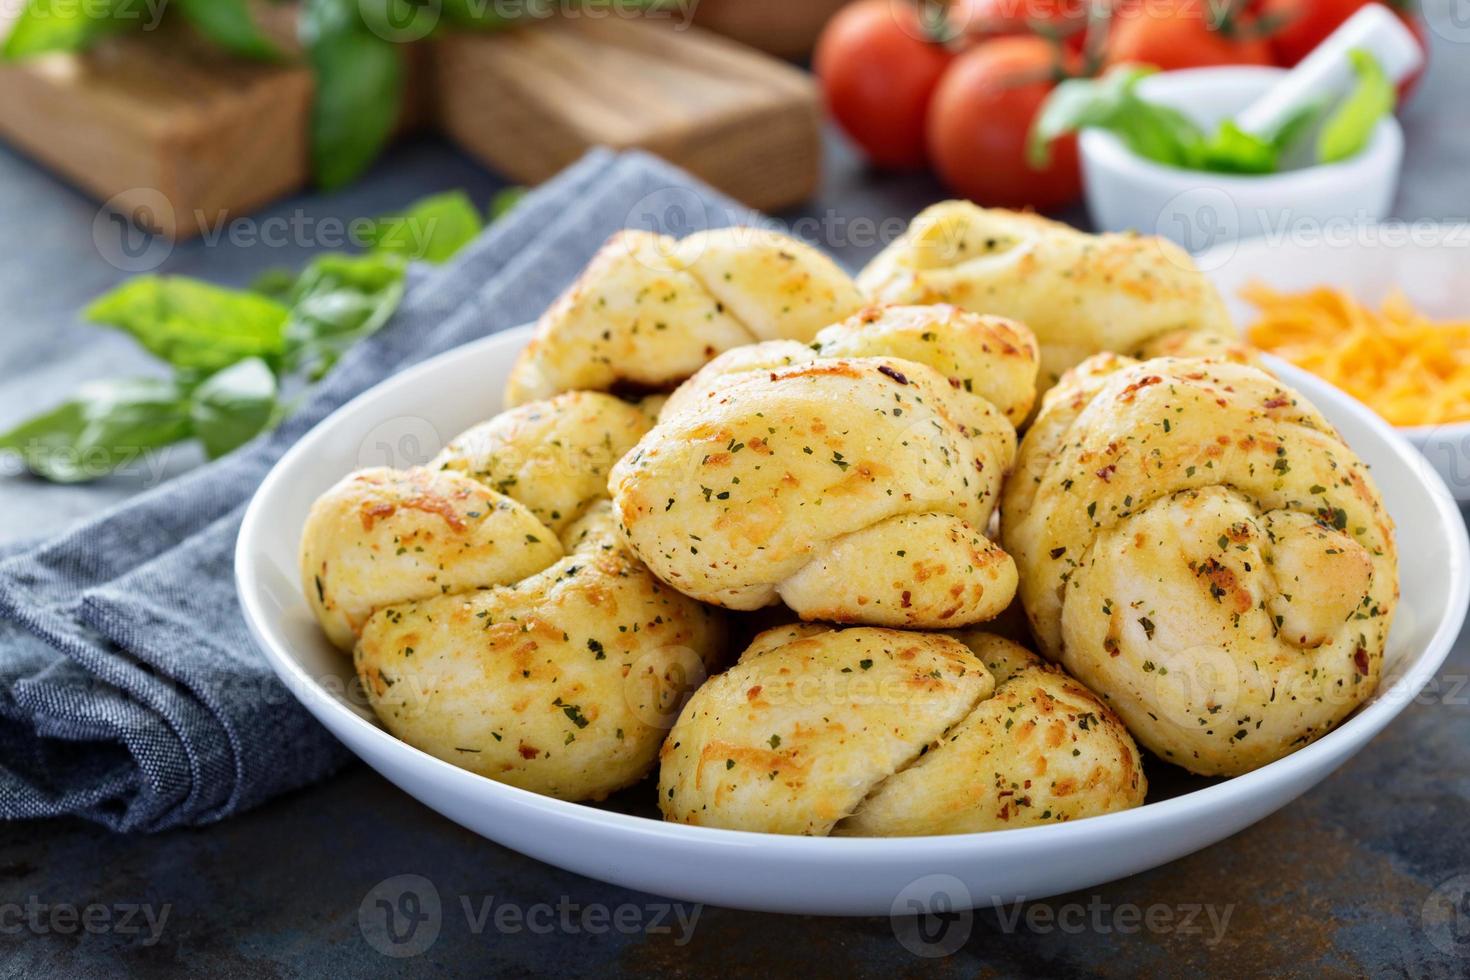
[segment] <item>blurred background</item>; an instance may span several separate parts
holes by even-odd
[[[1388,9],[1428,60],[1395,84],[1339,61],[1339,91],[1263,134],[1226,129],[1221,123],[1365,6],[1365,0],[313,0],[301,3],[212,0],[5,0],[0,9],[0,276],[6,327],[0,334],[0,451],[0,466],[77,484],[68,495],[51,495],[42,481],[6,480],[13,520],[0,523],[1,538],[84,515],[237,444],[276,418],[294,373],[274,363],[270,394],[233,375],[226,393],[250,406],[237,426],[201,447],[167,417],[147,435],[179,444],[151,468],[109,452],[109,433],[56,424],[21,427],[83,381],[167,374],[130,319],[152,275],[270,293],[289,309],[304,287],[293,278],[321,253],[383,252],[385,220],[438,229],[437,257],[412,242],[386,249],[408,259],[443,257],[530,188],[598,145],[646,149],[679,165],[858,269],[925,206],[953,195],[986,205],[1037,209],[1083,228],[1167,234],[1197,252],[1249,234],[1381,221],[1463,221],[1470,131],[1453,123],[1470,80],[1469,33],[1451,0],[1406,0]],[[392,296],[357,285],[337,296],[358,319],[333,324],[338,349],[391,311]],[[87,473],[44,472],[20,442],[93,453]],[[663,213],[629,217],[673,232],[698,215]],[[1184,69],[1223,72],[1179,92],[1167,83]],[[107,389],[99,414],[140,395]],[[1252,189],[1297,180],[1258,207]]]

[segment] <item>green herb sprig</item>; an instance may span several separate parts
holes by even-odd
[[[375,219],[367,234],[369,250],[360,254],[322,253],[298,274],[283,270],[269,273],[249,290],[231,289],[184,277],[146,275],[133,278],[93,301],[84,312],[89,321],[120,330],[172,369],[171,377],[97,381],[83,385],[71,399],[0,434],[0,450],[17,454],[31,473],[59,483],[77,483],[97,478],[131,463],[140,453],[196,438],[210,459],[226,454],[277,423],[288,408],[281,391],[292,383],[320,378],[351,345],[384,326],[403,297],[405,269],[412,259],[443,263],[478,234],[484,224],[473,202],[460,191],[429,197],[401,213]]]
[[[1057,86],[1039,112],[1028,137],[1028,163],[1039,169],[1049,165],[1052,143],[1061,136],[1091,127],[1113,131],[1135,154],[1160,163],[1185,169],[1238,174],[1278,173],[1315,131],[1317,135],[1307,163],[1334,163],[1358,154],[1367,144],[1379,120],[1394,110],[1396,95],[1393,86],[1371,53],[1356,49],[1348,52],[1357,78],[1353,88],[1341,101],[1307,106],[1268,134],[1246,133],[1228,119],[1208,133],[1177,109],[1145,100],[1136,92],[1139,82],[1156,70],[1148,66],[1120,65],[1098,79],[1070,78]]]

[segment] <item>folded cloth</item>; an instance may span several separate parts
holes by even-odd
[[[55,538],[0,557],[0,818],[20,819],[76,814],[119,830],[154,830],[213,822],[333,773],[347,761],[347,752],[286,692],[250,640],[236,598],[231,560],[244,508],[264,475],[288,447],[337,406],[406,365],[495,331],[534,319],[575,276],[611,232],[632,225],[677,233],[751,220],[750,214],[691,177],[646,154],[596,151],[532,194],[444,267],[412,270],[402,306],[387,327],[355,346],[279,428],[240,450],[139,496]]]

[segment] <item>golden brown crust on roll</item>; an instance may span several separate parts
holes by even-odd
[[[1002,537],[1021,570],[1020,594],[1041,649],[1109,701],[1143,745],[1168,760],[1200,773],[1230,775],[1255,769],[1304,745],[1333,727],[1375,690],[1397,593],[1396,557],[1391,522],[1366,468],[1306,399],[1257,367],[1222,361],[1164,358],[1143,362],[1103,354],[1081,365],[1048,394],[1004,494]]]
[[[353,659],[376,712],[388,730],[405,741],[455,765],[515,786],[566,799],[599,799],[642,778],[652,766],[667,727],[668,698],[687,679],[697,682],[722,650],[721,624],[700,606],[658,582],[620,544],[604,501],[569,531],[565,557],[511,585],[381,608],[365,627]]]
[[[334,644],[354,651],[354,664],[383,726],[401,739],[454,765],[530,790],[569,799],[597,799],[642,777],[651,766],[668,723],[669,700],[702,678],[724,647],[722,624],[714,613],[656,580],[622,545],[604,492],[609,468],[653,422],[643,410],[599,393],[569,393],[502,414],[460,436],[428,467],[402,471],[382,469],[353,473],[314,505],[301,539],[304,586],[314,611]]]
[[[955,368],[956,342],[943,340],[947,332],[975,329],[993,336],[998,328],[974,315],[940,307],[928,321],[934,343],[874,329],[888,314],[867,312],[821,333],[812,347],[778,341],[732,351],[702,370],[669,399],[656,426],[614,469],[609,485],[628,544],[662,580],[703,601],[749,611],[784,599],[801,617],[891,626],[956,627],[982,621],[1004,609],[1015,590],[1012,561],[983,535],[1016,444],[1012,424],[984,395],[991,385],[1014,391],[1009,375],[1033,376],[1024,327],[1004,325],[1020,342],[967,352],[962,368],[973,383],[942,373]],[[898,335],[905,354],[918,358],[931,349],[938,367],[889,355],[824,357],[827,347],[861,352],[886,349]],[[907,329],[923,314],[905,309],[890,314]]]
[[[890,356],[923,363],[937,370],[955,386],[986,398],[1016,427],[1028,416],[1036,395],[1038,348],[1036,338],[1026,326],[1003,317],[973,314],[947,304],[924,306],[874,306],[818,334],[813,345],[820,357]]]
[[[762,228],[736,227],[698,233],[681,240],[642,231],[624,231],[612,236],[574,284],[539,319],[534,337],[513,368],[506,390],[507,407],[570,390],[607,390],[623,386],[648,389],[672,388],[722,351],[757,341],[784,338],[809,341],[820,328],[842,319],[861,307],[864,300],[852,280],[826,255],[794,239]]]
[[[973,832],[1068,820],[1138,805],[1147,789],[1132,740],[1111,713],[1080,684],[1009,641],[979,633],[948,635],[865,628],[841,630],[807,624],[770,630],[758,636],[737,665],[696,691],[661,752],[659,802],[667,820],[774,833],[888,836]]]
[[[1236,335],[1220,296],[1186,252],[1165,239],[1128,234],[1091,235],[1033,214],[982,208],[962,200],[933,205],[915,217],[906,234],[891,244],[858,275],[859,286],[877,303],[951,303],[972,311],[1014,318],[1028,325],[1041,345],[1041,390],[1051,387],[1065,370],[1099,351],[1130,353],[1155,337],[1182,329],[1232,338]]]
[[[884,782],[835,832],[842,835],[883,836],[969,833],[1072,820],[1142,805],[1147,787],[1137,747],[1119,719],[1087,687],[1013,642],[984,632],[966,631],[958,635],[995,677],[995,690],[916,761]]]

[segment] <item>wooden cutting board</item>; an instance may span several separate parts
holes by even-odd
[[[440,126],[466,150],[514,180],[534,184],[557,172],[594,145],[645,148],[684,168],[749,206],[770,211],[794,204],[812,194],[820,175],[819,101],[813,81],[805,73],[758,52],[698,28],[679,29],[661,20],[581,17],[547,22],[494,35],[458,34],[436,41],[433,59]]]
[[[460,35],[407,49],[411,83],[403,129],[439,125],[466,150],[517,182],[537,184],[595,145],[647,148],[686,168],[754,208],[777,208],[800,201],[814,190],[819,171],[818,107],[813,85],[804,74],[765,55],[696,29],[676,31],[660,21],[581,18],[542,22],[507,33]],[[262,64],[228,57],[180,27],[110,38],[83,55],[54,55],[0,68],[0,137],[144,227],[179,239],[193,236],[304,187],[310,180],[308,132],[313,86],[310,72],[298,63]],[[289,44],[293,13],[279,6],[275,39]]]
[[[0,137],[146,228],[175,237],[189,237],[231,215],[246,212],[303,186],[307,179],[307,123],[313,83],[306,69],[263,65],[227,58],[181,31],[161,29],[155,33],[112,37],[84,55],[56,54],[0,68]]]
[[[0,137],[142,227],[178,239],[192,237],[303,188],[309,181],[309,123],[314,87],[310,71],[299,62],[293,7],[256,3],[259,24],[288,60],[276,65],[232,57],[177,23],[165,21],[154,32],[110,36],[85,53],[48,55],[18,64],[0,64]],[[407,49],[407,87],[401,133],[428,123],[426,49]],[[0,36],[9,28],[0,19]]]

